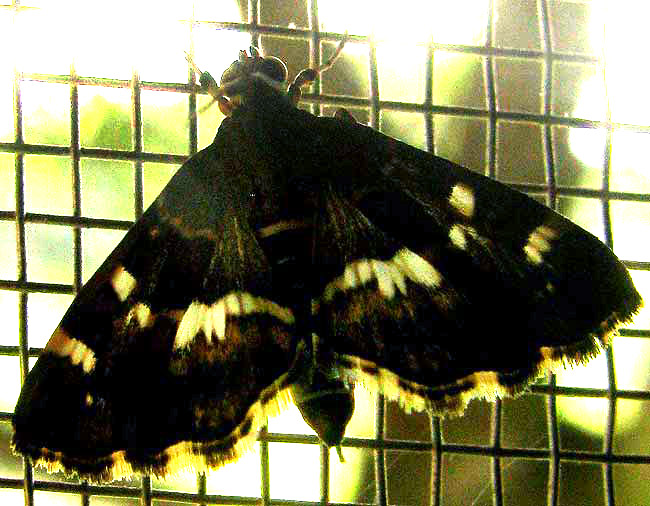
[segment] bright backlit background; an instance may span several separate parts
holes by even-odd
[[[222,117],[215,107],[198,116],[193,112],[209,102],[206,96],[196,95],[183,51],[193,52],[197,65],[216,76],[255,38],[264,51],[286,60],[292,78],[313,59],[311,30],[329,33],[330,40],[321,42],[321,59],[327,58],[344,30],[352,34],[340,60],[307,95],[302,107],[326,115],[342,104],[358,119],[393,136],[519,188],[550,205],[613,246],[617,255],[627,262],[638,289],[650,301],[650,176],[647,152],[650,129],[647,65],[641,60],[650,8],[645,2],[477,0],[328,1],[284,0],[123,1],[34,0],[0,8],[0,303],[3,331],[0,335],[0,504],[23,505],[23,463],[9,452],[10,418],[20,387],[19,335],[24,308],[31,365],[72,300],[73,287],[88,279],[140,213],[153,200],[185,158],[211,142]],[[548,435],[557,427],[557,447],[564,457],[592,452],[589,461],[560,460],[558,504],[650,504],[650,339],[650,310],[644,309],[607,352],[587,365],[538,382],[530,394],[494,406],[474,400],[464,417],[440,422],[443,450],[438,484],[443,504],[545,504],[552,471],[542,452],[554,441]],[[269,422],[270,498],[318,502],[321,497],[321,449],[295,408]],[[374,502],[375,396],[358,388],[356,414],[348,428],[344,464],[332,454],[329,471],[331,501]],[[195,474],[152,483],[155,505],[181,504],[181,493],[261,497],[260,451],[197,481]],[[429,451],[384,450],[389,503],[415,505],[428,503],[436,461]],[[386,404],[384,438],[432,443],[438,436],[426,415],[405,415],[395,404]],[[77,492],[58,484],[78,482],[36,471],[35,504],[80,504]],[[135,488],[114,497],[89,495],[89,504],[138,504],[140,479],[116,484]],[[494,445],[513,451],[496,460],[480,448]],[[73,180],[79,175],[81,194],[76,207]],[[26,258],[20,259],[18,238],[24,237]],[[549,384],[560,394],[548,402]],[[15,217],[24,210],[24,229]],[[611,451],[609,468],[600,464]],[[547,422],[556,413],[557,426]]]

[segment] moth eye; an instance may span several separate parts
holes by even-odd
[[[274,81],[280,82],[284,82],[287,78],[288,72],[287,68],[283,61],[278,58],[270,56],[272,57],[265,57],[261,63],[259,69],[260,72]]]
[[[241,76],[243,67],[241,62],[235,60],[222,74],[220,78],[220,85],[224,85],[224,84],[234,80]]]

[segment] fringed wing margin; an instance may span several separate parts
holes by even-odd
[[[206,470],[236,459],[255,442],[257,428],[289,401],[288,386],[292,381],[290,372],[296,353],[292,333],[294,317],[291,309],[272,301],[267,261],[247,223],[244,205],[238,201],[240,189],[226,160],[221,160],[213,145],[192,158],[178,171],[165,190],[78,294],[27,378],[15,409],[13,449],[51,471],[61,470],[94,481],[108,481],[140,472],[163,476],[183,469]]]
[[[325,359],[334,362],[350,382],[360,381],[400,401],[407,409],[429,409],[437,413],[460,413],[471,398],[517,394],[548,368],[585,362],[598,353],[620,325],[630,320],[642,303],[625,267],[607,247],[588,232],[518,191],[359,125],[335,124],[333,119],[319,119],[331,132],[331,143],[340,145],[335,154],[339,160],[353,160],[340,170],[340,179],[332,179],[319,207],[314,245],[315,285],[314,316]]]

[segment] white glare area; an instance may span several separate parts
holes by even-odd
[[[19,30],[24,34],[39,34],[25,39],[17,48],[20,52],[18,60],[22,71],[58,74],[68,74],[70,64],[74,61],[78,73],[84,76],[107,77],[122,79],[130,79],[133,69],[145,55],[146,48],[156,48],[150,53],[157,54],[159,65],[173,65],[174,58],[170,58],[165,45],[174,43],[174,37],[170,35],[170,25],[187,16],[186,9],[172,9],[178,3],[156,3],[149,1],[133,2],[118,0],[108,3],[96,1],[61,0],[42,4],[42,8],[21,13]],[[148,23],[141,23],[142,19],[147,19]]]
[[[71,494],[65,494],[53,492],[35,491],[34,494],[34,504],[46,504],[49,506],[70,506],[78,504],[78,498]],[[95,501],[92,501],[93,506],[95,506]]]
[[[594,435],[602,434],[603,428],[603,412],[602,399],[598,399],[571,397],[570,402],[557,402],[558,413],[564,421]],[[584,366],[576,366],[557,372],[557,385],[562,386],[581,388],[608,389],[608,376],[605,352],[601,354]],[[626,384],[637,382],[648,374],[648,366],[647,361],[630,352],[631,348],[623,348],[616,355],[616,371],[619,381]],[[619,405],[616,412],[617,423],[621,431],[632,430],[641,413],[643,406],[639,403],[625,403]]]
[[[319,451],[318,446],[297,444],[270,444],[269,453],[271,473],[271,495],[276,498],[318,501],[319,483]],[[270,432],[304,434],[313,434],[312,430],[304,421],[297,407],[293,405],[278,417],[269,420],[268,431]],[[283,472],[277,472],[280,468]]]
[[[0,63],[0,141],[5,141],[10,142],[14,140],[13,123],[13,81],[14,73],[13,51],[4,51]],[[0,11],[0,47],[7,48],[12,48],[13,29],[12,14],[8,11]]]
[[[3,331],[0,337],[0,346],[16,346],[18,343],[18,319],[19,305],[18,292],[2,290],[0,290],[0,318],[2,318],[3,326]]]
[[[405,0],[401,2],[367,0],[352,2],[345,0],[320,0],[319,5],[319,18],[322,31],[348,32],[352,34],[370,35],[377,44],[376,55],[377,59],[380,100],[416,103],[421,103],[425,98],[424,75],[426,60],[425,42],[431,41],[449,44],[482,45],[484,41],[487,22],[488,4],[482,0],[470,0],[442,3],[425,0]],[[448,65],[437,64],[436,71],[457,83],[462,83],[466,59],[447,58]],[[344,50],[353,53],[368,52],[366,44],[352,44]],[[357,73],[368,72],[364,66],[360,65],[356,68]]]
[[[241,457],[235,465],[227,465],[215,472],[206,473],[207,489],[208,493],[212,494],[235,495],[243,496],[248,495],[260,495],[261,487],[259,444],[256,444],[251,452]],[[195,476],[193,480],[195,483]]]
[[[223,30],[216,30],[210,27],[199,29],[194,31],[194,61],[200,70],[209,72],[218,83],[221,75],[230,65],[234,61],[238,59],[239,50],[248,50],[251,42],[250,35],[246,33]]]
[[[318,445],[285,443],[269,443],[269,462],[271,473],[270,491],[273,498],[301,501],[318,501],[320,497],[320,487],[319,456],[320,450]],[[354,466],[355,462],[350,464]]]
[[[29,346],[43,348],[47,343],[73,299],[71,295],[33,293],[29,296],[27,304],[29,319],[28,323],[29,341]]]
[[[424,82],[424,73],[426,58],[425,48],[415,46],[407,48],[395,44],[386,43],[377,45],[376,51],[378,66],[379,88],[379,96],[381,100],[417,103],[422,103],[425,97]]]
[[[12,412],[19,395],[20,389],[20,362],[18,357],[4,356],[0,356],[0,366],[2,373],[3,384],[2,393],[0,396],[0,411],[8,412]]]
[[[592,167],[601,168],[604,162],[605,129],[591,130],[574,128],[569,130],[569,145],[572,152],[585,164]],[[602,92],[603,82],[602,77],[593,77],[582,83],[578,104],[572,116],[580,118],[592,118],[600,120],[605,120],[606,105],[603,100],[604,96]]]
[[[110,2],[71,0],[44,2],[41,8],[20,13],[18,30],[25,34],[38,34],[33,36],[26,36],[16,48],[22,71],[55,74],[69,74],[70,63],[74,62],[77,73],[84,76],[130,79],[135,68],[139,71],[141,79],[152,81],[183,82],[187,80],[187,65],[183,52],[189,50],[189,23],[183,21],[192,18],[192,7],[190,2],[171,2],[115,0]],[[218,19],[239,20],[239,10],[235,1],[219,2]],[[228,64],[237,57],[237,51],[227,46],[219,45],[210,47],[212,52],[230,53]],[[194,10],[197,17],[202,11],[200,5]]]
[[[22,490],[18,489],[11,489],[5,488],[0,490],[0,503],[7,506],[24,506],[24,502],[25,503]]]
[[[595,399],[584,397],[572,397],[568,399],[559,396],[557,404],[558,413],[564,421],[594,435],[602,435],[603,431],[605,414],[602,398]],[[557,372],[557,385],[579,388],[585,388],[606,389],[608,385],[608,376],[605,352],[601,354],[584,366],[578,366]],[[636,355],[631,353],[632,347],[619,349],[616,358],[616,372],[618,381],[622,384],[631,384],[648,374],[647,364]],[[639,403],[624,403],[618,405],[616,413],[617,421],[620,431],[631,430],[640,417],[643,406]]]
[[[616,130],[612,134],[611,170],[615,175],[610,182],[610,188],[615,191],[631,191],[641,193],[650,193],[650,161],[646,153],[650,134],[634,132],[623,130]]]
[[[42,504],[50,506],[76,506],[79,502],[79,497],[69,493],[48,492],[36,490],[34,493],[34,504]],[[25,506],[25,501],[23,491],[19,489],[13,490],[5,488],[0,490],[0,503],[4,506]],[[93,496],[91,503],[94,506],[102,506],[106,503],[98,496]]]
[[[583,84],[574,117],[601,118],[606,106],[600,92],[605,82],[607,95],[610,105],[612,121],[640,125],[650,125],[650,103],[647,99],[647,83],[650,78],[650,69],[639,61],[639,54],[634,48],[645,47],[647,40],[647,20],[650,15],[650,3],[633,1],[603,2],[600,9],[592,7],[591,32],[592,46],[594,54],[605,57],[605,78],[600,77],[588,81]],[[647,143],[634,142],[634,135],[626,132],[616,132],[618,145],[611,147],[626,167],[638,167],[638,178],[646,183],[649,177],[647,170]],[[603,161],[603,152],[590,150],[593,145],[581,137],[577,129],[573,129],[570,141],[572,151],[587,164],[601,168]],[[602,6],[607,5],[606,11]]]
[[[650,76],[648,66],[639,61],[639,55],[633,48],[647,46],[647,20],[650,16],[650,3],[631,1],[595,3],[592,9],[591,29],[592,47],[596,55],[602,53],[606,61],[606,81],[601,78],[593,78],[583,83],[574,116],[582,118],[602,118],[605,111],[602,89],[604,82],[611,110],[612,121],[645,125],[650,124],[650,104],[647,99],[647,83]],[[625,175],[630,187],[636,182],[641,191],[648,188],[647,142],[639,142],[638,135],[617,131],[613,136],[612,152],[616,154],[616,167],[625,166]],[[602,432],[602,404],[586,399],[572,399],[571,403],[557,404],[565,421],[595,433]],[[561,373],[558,377],[563,383],[590,388],[602,388],[607,386],[607,372],[603,354],[588,366]],[[582,129],[571,129],[569,140],[571,150],[583,163],[599,168],[603,166],[604,158],[603,147],[605,132],[600,133],[604,138],[595,142],[592,135],[581,135]],[[625,374],[629,383],[649,374],[647,360],[642,360],[628,349],[617,354],[616,369],[618,375]],[[623,220],[618,220],[615,230],[615,248],[628,252],[634,250],[634,244],[638,239],[634,222],[626,226]],[[641,403],[620,403],[616,413],[618,427],[622,430],[632,430],[640,415]]]
[[[562,397],[558,397],[557,408],[560,418],[566,423],[579,426],[583,430],[594,435],[602,434],[603,428],[603,411],[602,400],[579,397],[571,397],[569,402]],[[566,386],[580,388],[591,388],[602,389],[607,388],[607,371],[605,354],[601,353],[598,357],[590,361],[586,366],[576,366],[563,370],[557,371],[556,377],[558,386]]]
[[[352,34],[367,35],[371,34],[378,40],[391,40],[401,42],[427,41],[431,39],[435,42],[453,44],[474,44],[481,43],[485,35],[488,6],[487,0],[462,0],[444,3],[427,0],[404,0],[397,2],[390,0],[361,0],[353,2],[346,0],[320,0],[318,4],[319,8],[319,18],[322,30],[342,32],[347,31]]]
[[[616,2],[605,2],[596,5],[606,6],[605,10],[597,11],[592,21],[593,46],[600,50],[604,49],[603,53],[606,63],[606,80],[612,116],[612,121],[616,122],[646,125],[650,124],[650,104],[647,99],[647,83],[650,78],[650,69],[644,63],[637,49],[646,47],[648,31],[647,21],[650,17],[650,3],[633,0],[625,0]],[[604,32],[603,28],[603,19],[607,20]]]

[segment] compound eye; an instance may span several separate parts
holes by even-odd
[[[234,61],[222,74],[220,80],[220,85],[224,86],[223,85],[240,77],[242,72],[242,64],[238,61]]]
[[[264,57],[262,62],[259,68],[259,71],[271,79],[277,82],[282,82],[286,81],[288,75],[288,71],[286,65],[278,58],[270,56],[271,57]]]

